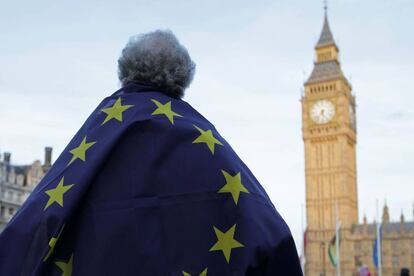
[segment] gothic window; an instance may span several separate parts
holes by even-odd
[[[398,268],[399,266],[399,257],[397,255],[393,255],[392,258],[392,265],[394,268]]]
[[[18,176],[17,174],[16,180],[16,184],[23,186],[24,178],[24,176],[20,174]]]
[[[362,266],[361,256],[355,256],[354,258],[355,266],[358,267]]]
[[[398,241],[397,240],[393,240],[392,243],[392,250],[393,252],[397,252],[399,248],[398,243]]]
[[[360,241],[356,241],[354,244],[354,247],[356,251],[362,250],[361,249],[361,242]]]
[[[15,182],[15,175],[14,171],[11,171],[9,174],[8,179],[9,183],[14,184]]]

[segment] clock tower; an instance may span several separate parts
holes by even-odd
[[[339,49],[334,40],[328,21],[326,8],[322,32],[315,48],[315,59],[313,71],[304,85],[304,93],[301,99],[302,107],[302,129],[305,157],[306,205],[307,229],[306,262],[305,271],[307,276],[333,275],[334,267],[329,263],[328,250],[329,243],[335,234],[336,220],[340,220],[341,226],[340,244],[341,252],[347,248],[346,240],[352,225],[358,223],[358,209],[356,171],[356,131],[355,98],[352,92],[352,86],[343,74],[339,58]],[[341,254],[341,265],[354,261]]]

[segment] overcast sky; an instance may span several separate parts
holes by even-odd
[[[166,1],[149,0],[119,1],[10,1],[0,0],[0,153],[11,151],[14,164],[26,164],[38,159],[43,160],[44,146],[52,146],[56,158],[90,113],[103,98],[118,89],[116,62],[121,50],[131,35],[161,28],[171,29],[188,49],[197,65],[197,72],[185,99],[210,120],[239,154],[266,189],[274,204],[289,224],[299,247],[301,246],[301,206],[305,203],[304,153],[301,135],[301,119],[300,92],[304,79],[311,73],[314,57],[314,46],[321,31],[323,19],[322,1],[297,0],[225,1]],[[399,220],[402,209],[409,220],[413,220],[414,182],[414,91],[413,87],[414,65],[414,16],[414,2],[410,0],[338,0],[329,2],[329,20],[336,41],[339,46],[343,71],[351,81],[356,95],[358,135],[357,154],[359,205],[360,222],[365,212],[371,222],[375,215],[375,199],[387,200],[393,220]]]

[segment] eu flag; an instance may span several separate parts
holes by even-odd
[[[377,268],[378,269],[381,265],[381,256],[379,255],[382,254],[382,225],[378,225],[376,231],[377,229],[377,236],[373,244],[373,261],[375,268]],[[379,252],[380,254],[378,254]]]
[[[184,100],[173,98],[151,87],[134,83],[130,83],[102,101],[86,121],[27,200],[12,219],[0,236],[0,275],[88,275],[221,275],[302,275],[296,249],[289,229],[274,207],[261,185],[214,126]]]

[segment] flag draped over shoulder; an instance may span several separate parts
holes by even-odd
[[[0,236],[0,275],[240,275],[302,275],[293,239],[287,226],[274,207],[264,190],[250,171],[210,122],[183,100],[172,98],[149,87],[132,83],[104,99],[86,121],[27,200],[12,219]],[[274,183],[282,188],[287,183]]]

